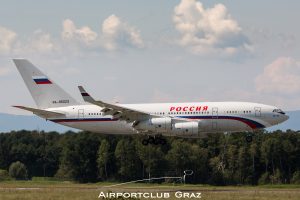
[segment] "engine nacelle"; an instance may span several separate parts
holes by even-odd
[[[199,126],[198,122],[178,122],[173,125],[173,133],[174,131],[176,135],[195,135],[199,133]]]
[[[148,120],[142,121],[137,125],[135,127],[136,129],[147,130],[158,132],[166,132],[171,130],[172,126],[172,119],[167,117],[163,118],[152,118]]]

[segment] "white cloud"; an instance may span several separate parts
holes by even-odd
[[[255,82],[257,91],[262,93],[285,94],[294,94],[300,92],[300,62],[292,58],[288,57],[280,57],[264,68],[264,72],[258,76],[256,78]]]
[[[49,33],[46,33],[41,30],[37,30],[25,41],[19,41],[14,50],[14,53],[19,54],[27,54],[31,53],[32,54],[36,54],[37,52],[43,54],[51,53],[57,51],[59,48],[59,44],[56,42],[54,40]]]
[[[59,47],[58,43],[54,41],[49,33],[46,33],[41,30],[37,30],[32,33],[34,34],[32,34],[26,38],[22,37],[24,38],[17,37],[17,33],[7,28],[3,27],[0,26],[0,55],[6,55],[15,56],[13,57],[19,56],[23,57],[28,55],[31,54],[41,54],[53,52],[58,49],[59,49]]]
[[[125,22],[115,15],[111,15],[103,21],[101,32],[98,33],[87,26],[77,27],[73,21],[69,19],[64,20],[62,23],[62,28],[61,37],[54,38],[48,33],[44,32],[40,29],[35,31],[30,36],[17,37],[17,33],[5,27],[0,26],[0,55],[20,56],[25,57],[31,55],[39,55],[43,54],[52,55],[65,53],[69,54],[82,55],[94,54],[104,50],[112,51],[114,50],[125,49],[129,47],[140,48],[144,46],[144,44],[139,31]]]
[[[99,35],[90,28],[91,27],[86,26],[80,27],[82,28],[77,28],[73,21],[69,19],[65,19],[62,24],[63,28],[62,33],[61,35],[63,40],[68,41],[75,42],[79,42],[79,43],[84,45],[89,46],[93,45],[96,40],[98,36]]]
[[[110,51],[116,50],[128,47],[134,47],[139,48],[143,47],[143,41],[141,38],[140,32],[136,29],[120,19],[120,18],[114,15],[111,15],[103,21],[100,34],[98,34],[89,27],[88,26],[84,26],[78,29],[75,24],[72,20],[68,19],[64,20],[62,24],[63,28],[61,36],[63,41],[68,42],[68,45],[72,47],[77,47],[77,49],[83,46],[91,48],[98,50],[103,48]]]
[[[112,15],[107,18],[104,21],[102,25],[102,29],[103,43],[104,47],[108,50],[115,50],[120,48],[123,46],[130,46],[138,48],[143,48],[144,44],[139,31],[125,22],[124,22],[118,17],[114,15]]]
[[[228,12],[226,7],[222,4],[216,4],[214,7],[205,9],[201,2],[194,0],[183,0],[174,8],[173,20],[176,30],[182,35],[178,43],[182,46],[190,50],[192,53],[201,55],[206,54],[220,54],[224,56],[231,56],[241,52],[247,52],[253,50],[246,37],[242,33],[242,29],[238,24],[231,16]]]
[[[14,31],[7,29],[9,28],[1,27],[0,25],[0,54],[6,54],[10,52],[12,48],[12,46],[16,39],[17,35]]]
[[[11,70],[9,68],[5,67],[0,67],[0,76],[4,76],[10,73]]]
[[[36,32],[35,30],[33,37],[30,42],[32,48],[37,51],[47,52],[52,51],[56,49],[54,42],[51,37],[50,34],[42,32],[41,30],[37,30]]]

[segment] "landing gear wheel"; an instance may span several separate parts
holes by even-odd
[[[148,143],[150,144],[154,144],[155,140],[155,138],[151,136],[148,138]]]
[[[163,138],[160,139],[160,144],[162,145],[166,145],[166,140]]]
[[[149,144],[149,140],[147,139],[143,139],[142,142],[143,145],[146,146]]]
[[[166,142],[166,138],[165,140],[162,136],[159,135],[155,135],[157,136],[152,137],[154,136],[148,136],[148,138],[143,139],[142,142],[143,145],[146,146],[150,144],[153,145],[151,144],[156,145],[164,145],[168,142]]]
[[[154,140],[153,144],[156,145],[162,144],[161,143],[161,138],[157,137],[154,139]]]
[[[249,135],[246,135],[246,140],[249,144],[250,143],[253,141],[253,136],[251,134],[247,134]]]

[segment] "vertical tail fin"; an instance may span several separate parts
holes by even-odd
[[[43,109],[47,108],[60,107],[74,105],[78,105],[79,103],[59,86],[56,84],[43,73],[27,60],[25,59],[13,59],[14,62],[23,79],[33,98],[35,102],[38,107]]]

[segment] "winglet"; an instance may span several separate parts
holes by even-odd
[[[86,91],[82,86],[78,86],[80,92],[84,100],[84,101],[92,103],[92,102],[96,102],[95,101]]]

